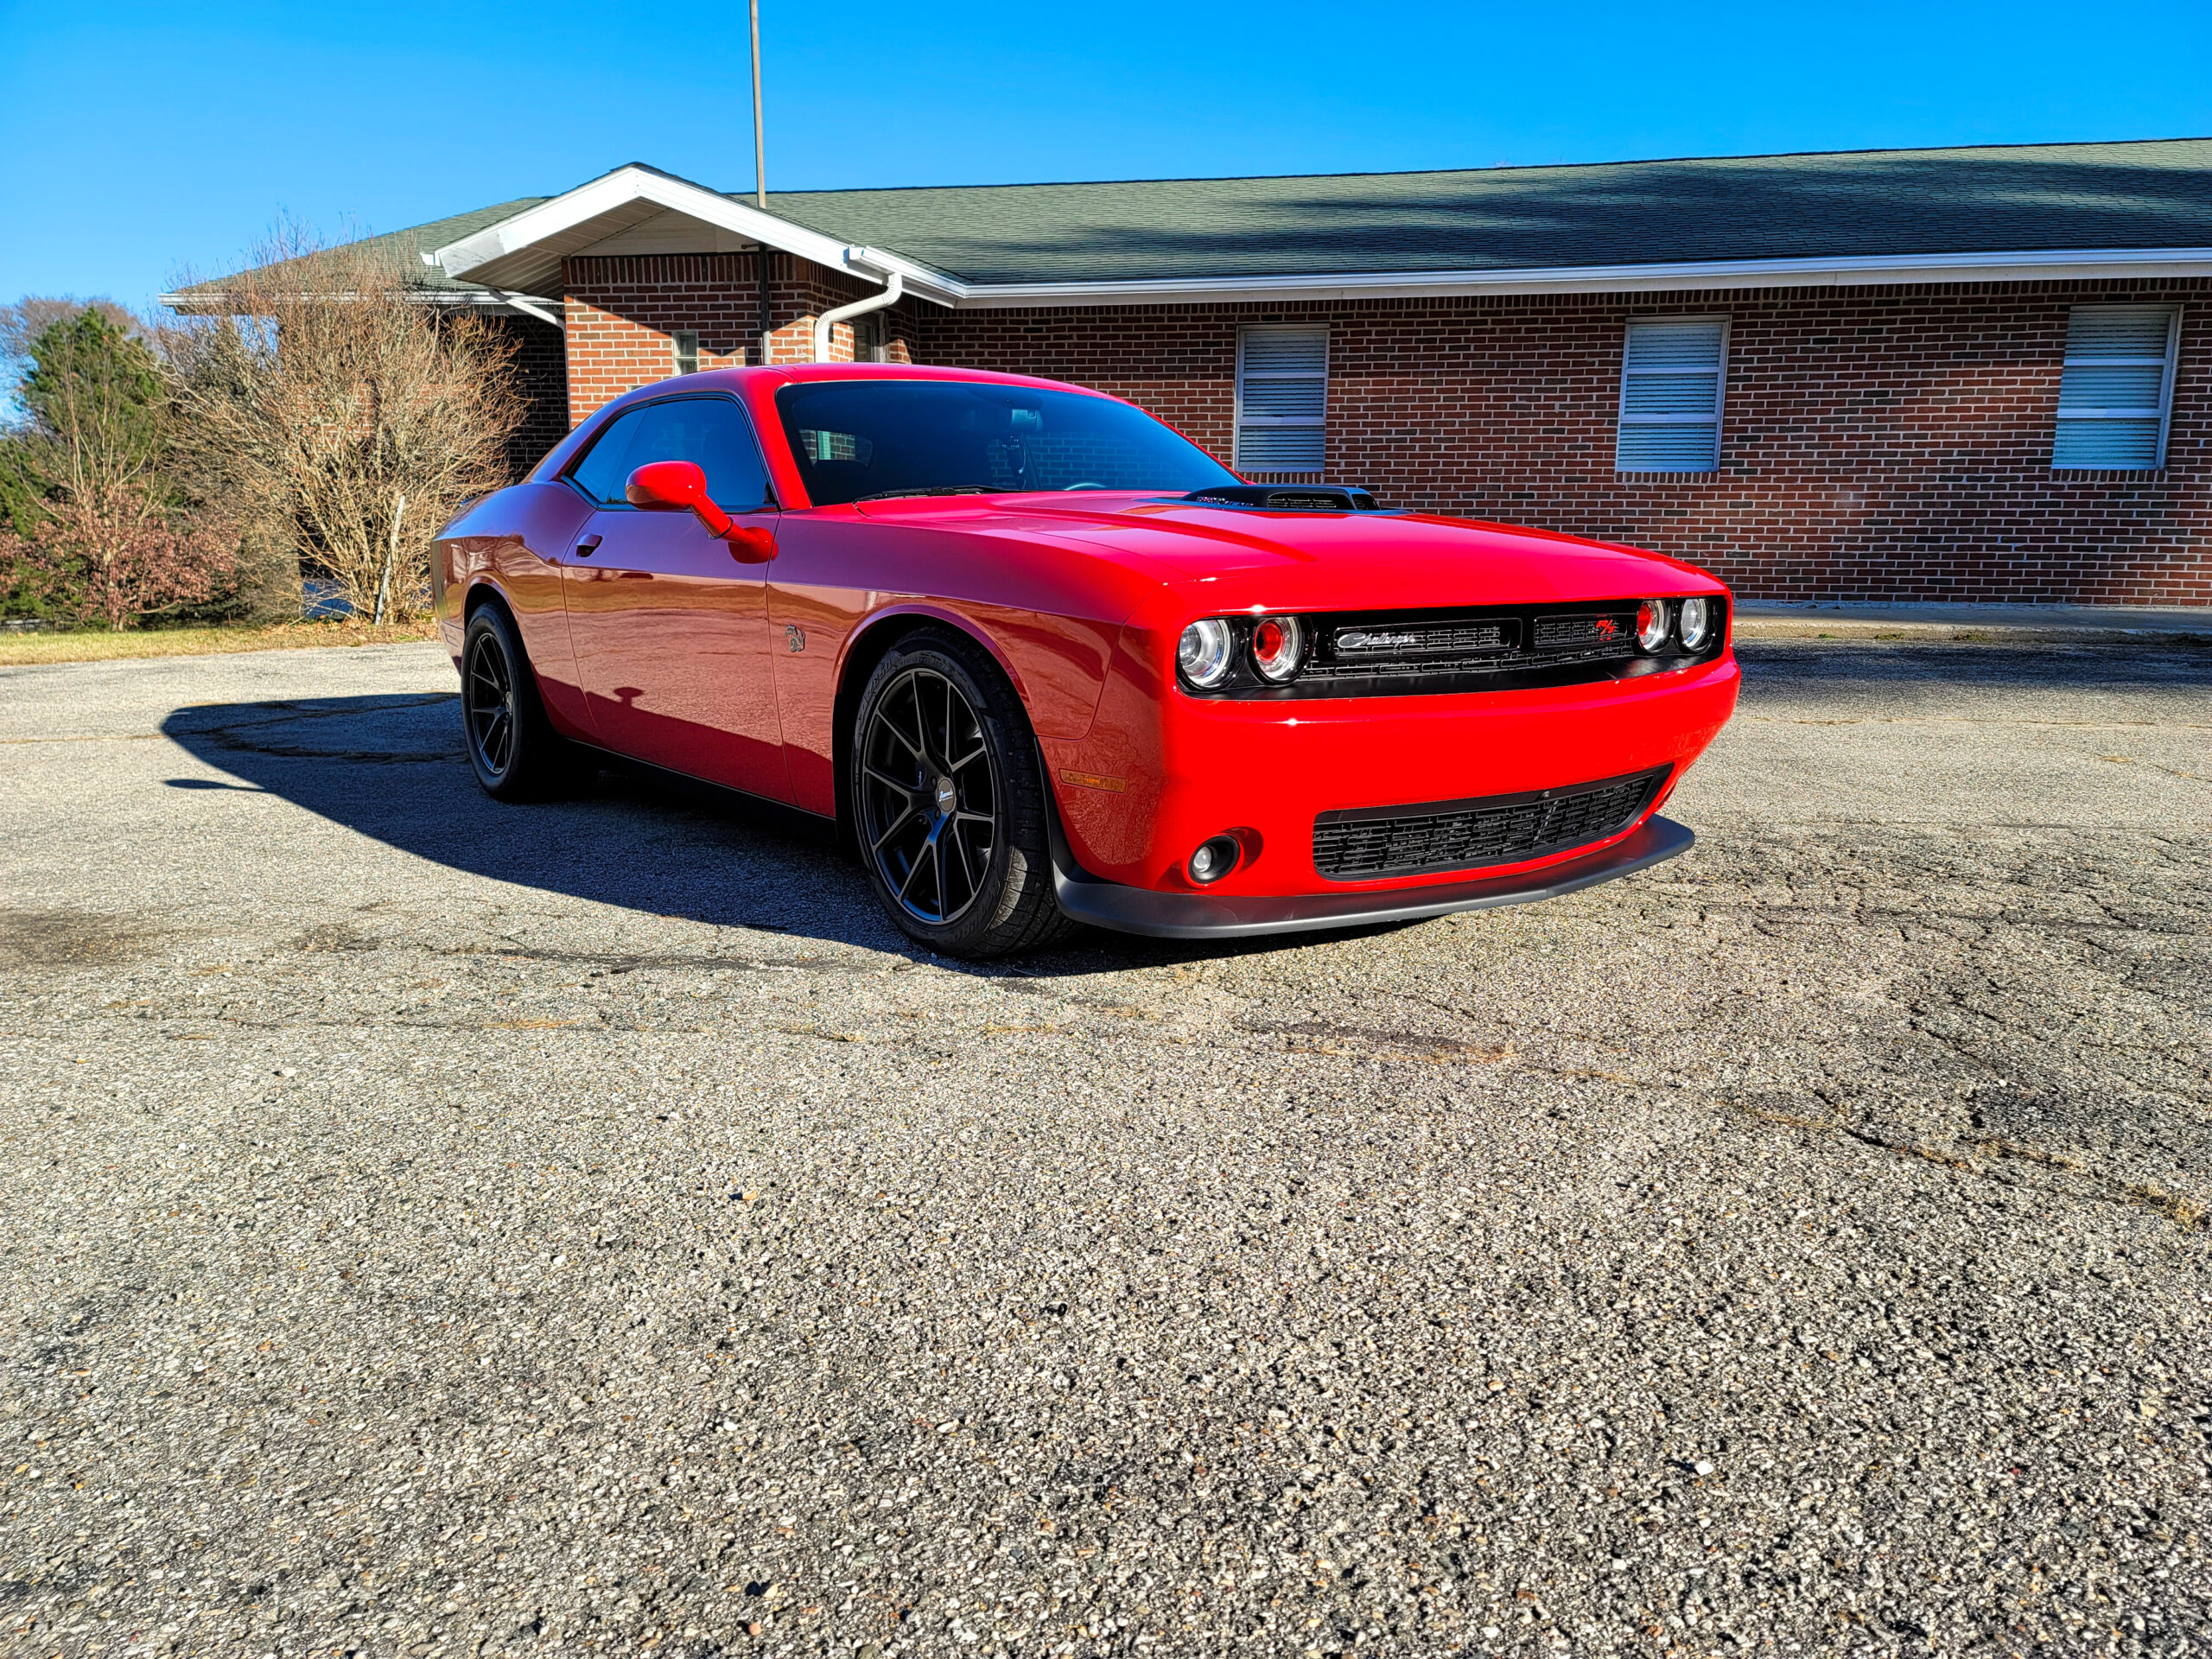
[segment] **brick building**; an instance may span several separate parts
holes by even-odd
[[[1358,482],[1393,505],[1524,523],[1653,547],[1704,564],[1751,597],[2212,604],[2212,339],[2201,322],[2212,269],[2212,140],[1721,159],[1424,174],[798,193],[753,204],[632,165],[554,198],[513,202],[401,234],[423,255],[429,292],[512,312],[529,341],[541,444],[627,389],[696,367],[809,359],[824,314],[874,298],[879,307],[830,323],[828,354],[1010,370],[1093,385],[1144,405],[1254,478]]]

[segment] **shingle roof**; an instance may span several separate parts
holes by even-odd
[[[357,245],[380,252],[389,251],[426,289],[461,293],[480,292],[480,285],[454,281],[439,268],[423,266],[419,256],[458,240],[547,200],[543,197],[524,197],[397,231],[363,238]],[[162,297],[164,303],[219,291],[224,279],[215,278],[189,286]]]
[[[1751,260],[2107,250],[2212,248],[2212,139],[1802,154],[1423,172],[772,193],[770,213],[845,243],[872,245],[975,284],[1568,269]],[[448,245],[549,199],[531,196],[372,238],[413,253]],[[475,289],[425,269],[431,289]]]
[[[2212,138],[2134,143],[1854,152],[1410,173],[771,194],[770,211],[828,234],[905,255],[976,283],[1427,270],[1544,269],[1750,259],[2077,249],[2212,247]]]

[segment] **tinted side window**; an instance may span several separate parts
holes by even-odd
[[[680,460],[696,462],[703,470],[712,499],[728,510],[758,507],[769,495],[766,474],[747,419],[735,404],[725,398],[706,397],[661,401],[625,413],[608,427],[570,473],[571,479],[595,501],[613,506],[625,504],[624,487],[632,471],[650,461]]]

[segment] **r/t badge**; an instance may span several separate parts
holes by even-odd
[[[787,650],[793,653],[802,652],[806,647],[806,636],[803,628],[796,625],[787,625],[785,631]]]

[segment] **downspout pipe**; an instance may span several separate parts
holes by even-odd
[[[883,292],[823,313],[814,324],[813,360],[817,363],[828,361],[832,328],[837,323],[894,305],[903,294],[903,276],[895,269],[888,273]]]
[[[488,291],[499,301],[521,314],[543,321],[565,334],[565,321],[562,316],[547,308],[553,302],[491,288]]]

